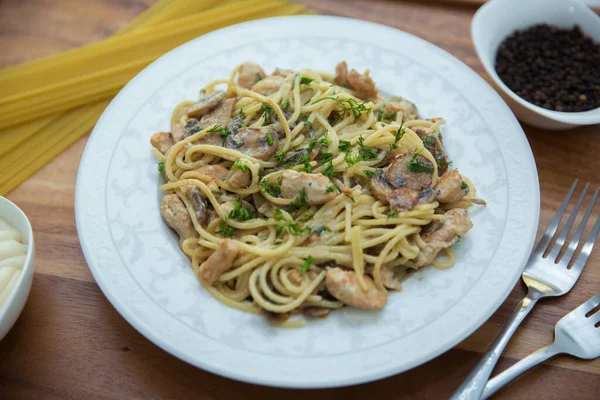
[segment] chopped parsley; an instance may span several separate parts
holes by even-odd
[[[363,172],[368,178],[372,178],[373,177],[378,174],[377,173],[377,172],[370,170],[363,170]]]
[[[436,162],[438,169],[441,169],[449,167],[453,163],[450,161],[448,161],[440,157],[435,157]]]
[[[248,171],[248,167],[244,159],[239,159],[232,165],[231,170],[238,169],[239,169],[243,172],[247,172]]]
[[[349,194],[346,193],[345,195],[354,203],[356,202],[355,198]]]
[[[257,73],[257,77],[254,83],[256,83],[264,79],[265,78],[261,75],[263,74]]]
[[[277,152],[274,155],[274,157],[280,164],[283,163],[285,156],[283,153]]]
[[[287,98],[282,102],[281,109],[282,107],[282,111],[286,112],[288,109],[290,105],[290,100],[291,99]]]
[[[222,195],[226,193],[225,192],[221,190],[212,190],[210,191],[214,194]]]
[[[323,171],[322,174],[328,177],[329,177],[337,171],[333,168],[333,164],[331,160],[330,159],[327,163],[327,165]]]
[[[323,162],[327,162],[332,161],[333,155],[333,153],[329,152],[323,152],[321,155],[321,161]]]
[[[165,169],[164,162],[159,162],[157,166],[158,171],[162,173],[165,173]]]
[[[330,193],[335,191],[338,188],[334,185],[333,185],[326,187],[326,193]]]
[[[312,172],[312,166],[310,162],[308,154],[304,154],[300,159],[298,163],[299,164],[303,164],[304,166],[305,167],[301,170],[307,171],[305,172],[310,173]]]
[[[208,128],[208,132],[217,132],[223,137],[227,137],[228,133],[228,132],[227,128],[222,128],[219,124],[215,124],[214,126],[209,129]]]
[[[441,190],[439,189],[437,189],[435,193],[436,196],[439,196],[441,194]]]
[[[283,215],[281,209],[275,207],[274,218],[276,221],[280,221],[283,217]]]
[[[338,103],[341,109],[337,111],[340,117],[343,119],[347,112],[351,112],[355,120],[359,119],[363,113],[371,112],[371,108],[367,107],[366,106],[367,101],[360,102],[354,98],[341,99],[336,95],[331,95],[333,96],[324,97],[312,103],[313,104],[326,100],[332,100]]]
[[[312,255],[309,255],[306,259],[301,269],[301,273],[306,273],[311,265],[313,261],[313,259]]]
[[[236,201],[234,201],[233,206],[234,204],[234,209],[230,211],[229,218],[240,221],[246,221],[254,218],[254,212],[252,209],[244,207],[241,206],[240,202]]]
[[[394,111],[390,114],[383,114],[382,118],[386,121],[390,121],[390,122],[395,120],[397,115],[397,111]],[[382,115],[381,113],[380,115]]]
[[[398,210],[396,210],[388,212],[387,217],[389,218],[393,218],[397,216],[398,216],[399,212]]]
[[[469,188],[468,184],[464,181],[462,181],[461,184],[461,190],[462,190],[466,193],[464,194],[468,194],[470,189]]]
[[[430,135],[423,139],[423,144],[427,147],[432,146],[435,142],[435,135]]]
[[[305,190],[302,190],[297,198],[288,205],[287,210],[290,213],[306,208],[306,206],[308,202],[308,197]]]
[[[247,118],[246,117],[246,115],[244,111],[243,107],[242,107],[239,112],[239,117],[243,119]]]
[[[392,151],[398,148],[398,143],[404,135],[405,133],[405,128],[402,123],[399,128],[395,135],[393,144],[390,144],[390,151]]]
[[[267,133],[266,136],[267,141],[269,145],[273,145],[274,141],[271,133]]]
[[[306,77],[302,77],[300,81],[300,85],[307,85],[311,83],[314,79]]]
[[[260,182],[261,188],[261,190],[266,192],[270,194],[271,196],[275,197],[279,197],[281,194],[281,186],[277,183],[269,182],[269,181],[265,179]]]
[[[283,224],[279,225],[275,225],[278,231],[278,233],[280,233],[285,229],[287,229],[290,234],[294,236],[297,236],[308,230],[308,228],[304,228],[300,227],[297,223],[288,220]]]
[[[339,143],[339,150],[342,152],[347,153],[351,151],[352,147],[350,142],[345,140],[340,140]]]
[[[284,242],[280,239],[277,239],[274,243],[275,245],[279,245],[280,244]]]
[[[411,172],[425,172],[429,173],[434,172],[432,168],[428,166],[423,164],[419,159],[420,152],[416,151],[413,156],[409,162],[409,167]]]
[[[214,232],[218,234],[221,233],[225,236],[231,239],[236,229],[228,225],[226,221],[221,221],[219,225],[219,228]]]
[[[273,117],[273,112],[272,108],[269,104],[265,103],[262,103],[261,107],[262,115],[264,119],[263,125],[267,125],[271,124]]]
[[[351,153],[350,151],[346,152],[345,159],[348,166],[352,166],[358,162],[377,159],[378,155],[373,148],[365,145],[362,135],[358,139],[358,143],[360,147],[357,153]]]

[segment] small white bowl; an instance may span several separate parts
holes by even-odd
[[[7,300],[0,308],[0,340],[5,336],[15,323],[25,304],[29,294],[32,282],[34,271],[35,253],[33,233],[30,222],[24,213],[13,203],[0,195],[0,217],[20,232],[24,243],[27,247],[26,259],[20,276],[16,284]]]
[[[569,29],[577,25],[596,42],[600,42],[600,17],[578,0],[494,0],[488,2],[477,11],[472,21],[471,30],[472,41],[479,58],[486,71],[492,79],[496,89],[509,105],[519,120],[530,125],[551,130],[569,129],[579,125],[588,125],[600,123],[600,108],[582,112],[561,112],[549,110],[535,105],[521,98],[504,84],[498,76],[495,70],[495,62],[497,50],[504,39],[515,31],[530,27],[537,24],[547,24]]]

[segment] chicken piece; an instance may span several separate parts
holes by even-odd
[[[167,132],[159,132],[153,135],[152,134],[150,141],[152,146],[156,148],[160,153],[165,154],[172,147],[174,143],[171,134]]]
[[[460,200],[468,193],[469,189],[468,185],[463,181],[458,169],[454,169],[445,173],[439,180],[434,187],[435,195],[435,200],[441,203],[452,203]]]
[[[460,237],[464,236],[473,226],[470,220],[466,209],[457,208],[448,211],[444,214],[446,219],[440,228],[428,234],[421,235],[426,245],[421,250],[414,262],[416,267],[430,264],[441,250],[449,247],[456,243]]]
[[[378,289],[373,281],[369,276],[363,277],[367,285],[367,291],[364,293],[359,285],[357,276],[354,272],[335,267],[327,270],[326,281],[326,288],[332,296],[349,306],[355,308],[377,310],[383,308],[386,303],[387,297],[386,293]]]
[[[415,190],[407,188],[398,188],[400,189],[395,189],[389,194],[388,200],[390,207],[396,210],[401,211],[408,211],[412,209],[417,203],[419,199],[419,192]]]
[[[430,186],[432,181],[431,177],[434,167],[431,161],[420,154],[415,157],[415,153],[411,152],[407,152],[396,157],[386,172],[386,176],[389,183],[396,188],[407,187],[419,191],[424,189]]]
[[[231,239],[224,239],[217,247],[215,251],[209,256],[207,260],[200,265],[198,272],[199,279],[208,284],[212,284],[218,280],[218,278],[232,266],[233,262],[237,255],[239,250],[237,245]]]
[[[252,91],[257,92],[265,96],[268,96],[279,91],[280,87],[284,80],[283,76],[277,76],[273,75],[265,78],[255,83],[251,88]]]
[[[304,192],[306,195],[308,205],[317,205],[325,203],[335,198],[338,195],[333,191],[327,192],[327,188],[331,186],[332,184],[329,178],[320,173],[313,174],[294,171],[296,170],[286,170],[283,174],[283,179],[281,183],[281,193],[283,198],[292,199],[297,197],[299,193]]]
[[[204,195],[200,189],[196,186],[191,184],[186,184],[181,188],[182,192],[190,201],[195,212],[195,215],[199,224],[204,225],[206,224],[208,215],[207,210],[207,205],[205,200]]]
[[[273,156],[278,149],[279,139],[276,133],[268,127],[263,127],[259,128],[242,128],[237,133],[229,135],[226,139],[224,145],[227,148],[236,150],[241,152],[256,159],[265,160]]]
[[[246,188],[250,185],[251,181],[251,176],[248,170],[244,171],[238,168],[235,168],[230,171],[226,179],[226,183],[231,187],[235,189],[239,189]]]
[[[328,316],[330,312],[330,309],[325,307],[313,306],[307,306],[302,309],[303,314],[310,317],[317,318],[324,318]]]
[[[181,124],[174,124],[172,128],[173,128],[172,133],[172,137],[175,143],[176,143],[185,139],[189,135],[185,132],[184,127],[181,126]]]
[[[347,87],[354,90],[359,98],[369,100],[373,100],[377,99],[378,91],[371,77],[366,74],[360,74],[354,68],[348,72],[347,62],[343,61],[336,66],[336,72],[335,83],[339,85]]]
[[[272,74],[274,76],[280,76],[285,78],[286,77],[289,75],[294,73],[294,71],[289,69],[284,69],[276,68]]]
[[[347,86],[348,84],[347,77],[348,73],[348,69],[347,64],[344,60],[336,65],[335,72],[336,70],[336,75],[334,81],[337,84],[343,86]]]
[[[168,226],[176,231],[180,237],[180,242],[189,238],[198,236],[192,223],[191,218],[183,202],[176,194],[172,193],[163,196],[160,209],[162,215]]]
[[[403,279],[406,274],[406,271],[400,268],[395,268],[393,269],[384,265],[381,268],[380,273],[381,279],[383,286],[388,289],[400,291],[402,288],[401,280]]]
[[[397,112],[402,111],[403,115],[402,120],[405,122],[409,120],[415,120],[418,116],[418,110],[415,104],[408,100],[398,96],[394,96],[386,106],[390,111],[392,110]]]
[[[226,180],[229,173],[228,169],[220,165],[214,164],[216,165],[203,165],[193,170],[196,172],[213,177],[222,181]]]
[[[208,113],[203,116],[200,121],[200,127],[203,129],[214,127],[216,124],[221,128],[227,128],[231,119],[231,116],[236,99],[231,98],[224,101],[217,107]]]
[[[256,83],[261,80],[265,78],[266,74],[259,65],[251,62],[245,62],[241,67],[239,71],[238,80],[238,85],[244,88],[249,89]]]
[[[225,92],[221,91],[216,91],[209,95],[203,97],[198,100],[195,104],[191,106],[187,109],[186,113],[189,118],[193,118],[198,119],[203,116],[216,107],[225,99]]]

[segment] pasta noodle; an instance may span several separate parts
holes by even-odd
[[[323,317],[336,308],[346,306],[376,310],[385,306],[388,289],[399,290],[408,270],[428,265],[448,269],[455,260],[451,248],[472,226],[467,210],[473,203],[482,204],[471,181],[449,166],[440,129],[443,119],[421,119],[414,103],[399,97],[388,99],[379,96],[371,76],[348,69],[345,62],[338,64],[335,76],[310,70],[277,70],[268,76],[258,65],[247,62],[235,68],[229,78],[217,80],[206,85],[198,102],[182,101],[173,112],[170,131],[153,134],[151,143],[167,182],[159,187],[166,192],[161,201],[161,213],[167,224],[179,234],[181,246],[205,289],[221,302],[237,309],[266,315],[270,321],[282,326],[301,326],[304,320],[289,318],[295,313]]]

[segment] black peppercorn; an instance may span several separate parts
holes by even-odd
[[[571,29],[563,29],[547,25],[537,25],[527,29],[515,32],[502,42],[497,52],[495,68],[501,80],[520,97],[541,107],[557,111],[570,112],[585,111],[600,107],[600,44],[595,43],[576,26]]]

